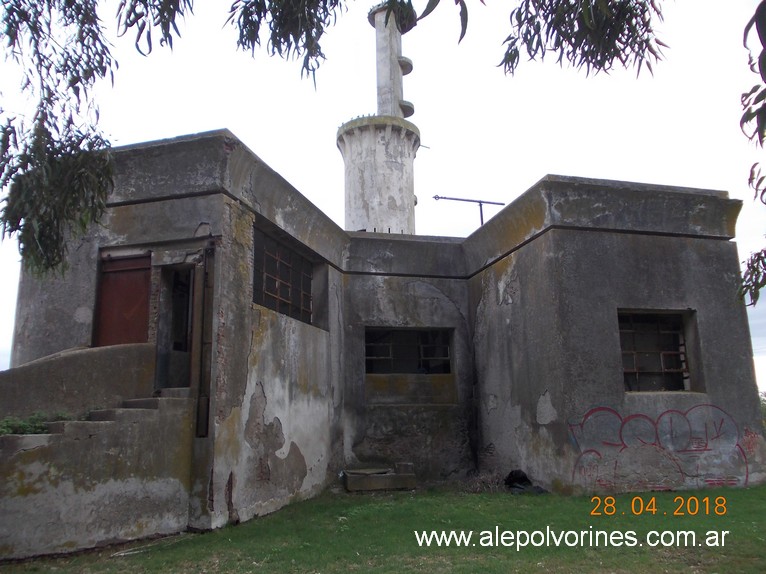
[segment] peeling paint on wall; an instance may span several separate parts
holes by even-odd
[[[255,391],[251,396],[249,413],[245,428],[245,439],[254,452],[256,473],[255,474],[255,483],[272,483],[275,489],[283,489],[292,494],[298,492],[307,474],[306,462],[297,443],[289,441],[289,447],[284,455],[280,456],[279,451],[283,449],[287,443],[283,432],[281,420],[277,417],[273,417],[272,422],[266,423],[265,416],[267,404],[263,383],[257,382]],[[258,484],[258,488],[263,488],[263,484]]]
[[[552,403],[550,394],[547,389],[540,397],[537,403],[536,416],[537,423],[541,425],[546,425],[556,420],[558,417],[557,413]]]

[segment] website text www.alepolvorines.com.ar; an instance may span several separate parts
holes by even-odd
[[[631,530],[624,531],[616,530],[611,531],[595,529],[591,526],[586,530],[558,530],[548,526],[543,530],[505,530],[497,526],[492,530],[449,530],[413,531],[417,544],[422,547],[506,547],[520,551],[528,547],[633,547],[637,546],[664,547],[724,547],[729,530],[712,530],[701,532],[690,530],[653,530],[642,536]]]

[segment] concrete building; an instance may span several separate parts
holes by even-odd
[[[379,80],[379,115],[342,125],[337,138],[347,166],[347,230],[341,229],[226,130],[116,149],[116,182],[103,222],[69,245],[67,274],[21,278],[11,370],[0,373],[0,416],[62,411],[90,417],[51,425],[51,434],[0,436],[0,557],[60,552],[189,528],[209,529],[248,519],[320,492],[345,468],[413,462],[418,479],[462,477],[475,470],[505,473],[519,468],[540,486],[559,492],[674,489],[753,484],[764,480],[764,442],[745,307],[736,294],[740,278],[734,230],[741,204],[722,192],[547,175],[468,238],[414,236],[412,165],[418,130],[404,119],[400,74],[411,67],[400,56],[397,30],[379,26],[379,15],[372,18],[393,80]]]

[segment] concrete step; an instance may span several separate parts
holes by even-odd
[[[165,409],[175,410],[187,408],[193,403],[193,399],[187,398],[165,397],[154,397],[152,398],[132,399],[123,401],[122,411],[131,411],[131,410],[157,413],[161,406]],[[125,419],[129,421],[134,419]]]
[[[191,398],[191,388],[187,387],[178,387],[174,388],[164,388],[159,390],[159,397],[164,398]]]
[[[113,424],[113,421],[60,421],[47,423],[48,432],[51,434],[61,434],[65,433],[70,435],[85,436],[96,434],[104,430]]]
[[[157,397],[152,398],[130,399],[123,401],[123,408],[128,409],[158,409],[160,404],[161,399]]]
[[[124,400],[122,407],[92,410],[88,414],[88,420],[78,421],[61,421],[46,423],[49,433],[54,434],[66,432],[71,432],[81,429],[97,428],[88,426],[92,423],[139,422],[147,417],[155,416],[161,404],[176,404],[190,400],[182,396],[189,393],[189,388],[182,389],[170,389],[172,397],[159,397]]]
[[[149,417],[157,417],[157,409],[149,408],[115,408],[92,411],[89,414],[89,421],[105,421],[128,422],[139,422]]]
[[[88,419],[91,421],[114,421],[116,418],[118,409],[112,408],[110,409],[102,409],[90,411],[88,414]]]

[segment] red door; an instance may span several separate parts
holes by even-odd
[[[101,266],[94,342],[94,346],[105,346],[118,344],[147,342],[148,338],[149,305],[151,278],[151,255],[103,260]]]

